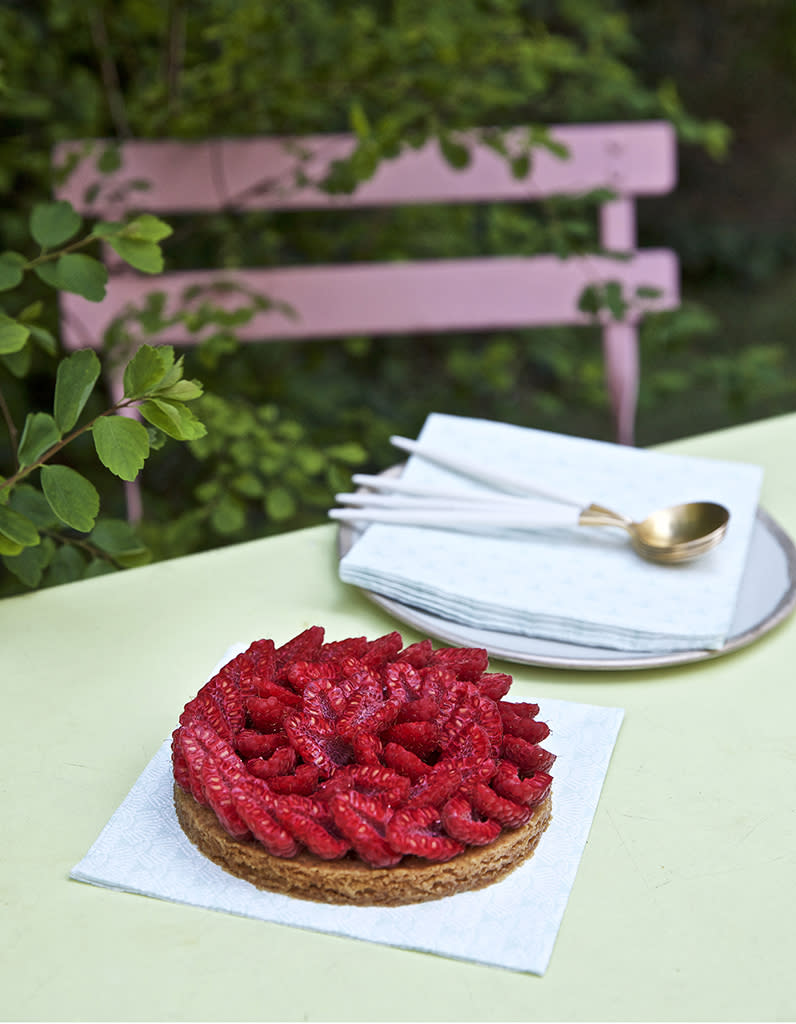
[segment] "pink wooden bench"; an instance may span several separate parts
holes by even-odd
[[[66,348],[101,346],[104,330],[131,304],[139,304],[146,293],[163,290],[174,304],[188,287],[229,280],[291,306],[295,317],[274,308],[258,315],[238,333],[246,341],[286,340],[420,332],[470,331],[595,322],[577,306],[586,285],[620,281],[626,295],[635,297],[637,288],[658,290],[657,297],[635,301],[622,323],[601,314],[606,380],[619,442],[633,444],[639,375],[637,324],[646,311],[673,308],[679,303],[679,271],[676,256],[668,250],[636,248],[635,199],[669,192],[676,182],[676,142],[671,125],[662,122],[560,126],[550,133],[570,154],[565,160],[542,149],[534,151],[531,174],[521,181],[512,176],[504,160],[485,144],[475,143],[468,168],[452,169],[433,142],[381,164],[376,174],[352,195],[330,195],[311,184],[296,186],[297,146],[310,157],[301,165],[310,182],[322,180],[331,161],[348,156],[356,143],[352,136],[221,138],[197,142],[135,141],[121,144],[122,167],[108,177],[96,172],[94,158],[82,160],[58,193],[82,213],[114,220],[134,207],[162,216],[228,211],[357,208],[426,203],[526,202],[556,195],[578,195],[606,187],[616,196],[600,206],[599,239],[603,251],[624,255],[622,259],[600,254],[562,259],[555,255],[515,256],[233,270],[214,268],[166,273],[153,278],[116,266],[104,300],[98,304],[65,294],[62,306],[62,336]],[[186,345],[197,339],[178,325],[153,340]],[[56,153],[57,163],[81,143],[63,144]],[[150,182],[147,191],[126,188],[135,179]]]

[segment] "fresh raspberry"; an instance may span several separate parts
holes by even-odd
[[[423,640],[410,645],[401,651],[393,660],[397,662],[409,664],[416,669],[422,668],[429,664],[433,653],[433,645],[431,640],[427,638]]]
[[[307,681],[303,690],[301,712],[302,717],[312,725],[321,727],[325,724],[336,723],[345,710],[349,699],[347,688],[335,682],[331,677],[323,678],[318,677]],[[334,671],[330,666],[329,672]]]
[[[463,780],[467,782],[477,781],[488,782],[496,771],[496,761],[492,756],[493,748],[487,732],[479,725],[473,722],[463,728],[451,739],[444,753],[452,757],[458,767]]]
[[[549,792],[552,782],[552,777],[543,771],[521,779],[516,765],[504,760],[499,765],[492,782],[492,786],[497,794],[518,803],[532,807],[539,803]]]
[[[175,741],[180,752],[184,778],[188,780],[188,787],[194,799],[200,804],[207,805],[208,801],[204,793],[204,785],[202,779],[202,766],[206,758],[206,753],[193,734],[184,726],[179,729]]]
[[[223,705],[214,692],[214,680],[210,681],[185,708],[180,718],[180,724],[187,725],[197,720],[201,720],[207,723],[214,731],[228,740],[234,733],[230,718],[226,715]]]
[[[275,677],[276,669],[276,658],[274,641],[270,639],[264,639],[253,642],[245,651],[240,663],[240,681],[244,689],[252,693],[262,693],[264,687],[272,683]]]
[[[364,730],[377,733],[394,721],[400,706],[398,700],[385,700],[380,682],[367,667],[361,665],[346,672],[346,678],[356,686],[356,691],[349,699],[337,722],[337,730],[340,736],[349,740],[355,732]]]
[[[286,775],[292,773],[296,767],[297,761],[297,754],[294,748],[290,746],[281,746],[270,757],[266,758],[261,757],[252,759],[246,762],[247,770],[258,777],[264,779],[279,775]]]
[[[326,806],[314,798],[303,795],[293,794],[285,796],[276,796],[273,813],[290,834],[317,856],[325,860],[339,859],[351,849],[351,844],[339,834],[331,814]]]
[[[263,790],[247,785],[233,786],[231,792],[237,812],[255,837],[270,854],[279,857],[294,857],[300,848],[290,832],[283,827],[267,807],[263,797]],[[273,798],[269,801],[273,806]]]
[[[556,759],[555,755],[535,744],[530,743],[518,736],[506,735],[503,740],[501,751],[502,757],[517,765],[522,774],[532,774],[538,771],[543,772],[549,771]]]
[[[457,764],[449,759],[441,760],[422,776],[416,780],[411,789],[407,803],[414,805],[428,804],[439,807],[461,787],[463,781],[461,772]]]
[[[380,797],[392,806],[400,803],[407,797],[410,787],[410,780],[406,777],[387,767],[357,764],[348,766],[343,771],[351,781],[351,786],[359,792],[368,795]]]
[[[439,665],[430,665],[420,670],[421,684],[421,695],[429,697],[441,705],[451,687],[457,684],[457,677],[449,668]]]
[[[387,766],[414,782],[421,776],[428,772],[429,765],[408,749],[395,742],[388,742],[384,748],[384,760]]]
[[[409,700],[400,707],[396,720],[397,724],[404,722],[433,722],[438,716],[440,711],[439,704],[430,697],[420,697],[413,700]]]
[[[354,759],[359,765],[380,766],[383,761],[383,743],[379,736],[364,732],[355,732],[350,739]]]
[[[432,806],[399,808],[391,817],[386,825],[386,837],[391,847],[399,853],[416,856],[435,862],[446,862],[464,850],[464,845],[451,837],[441,834],[439,810]]]
[[[239,684],[235,684],[229,675],[222,671],[215,675],[208,685],[225,718],[228,723],[233,734],[244,727],[246,715],[245,705]]]
[[[515,701],[501,701],[499,707],[501,712],[506,711],[510,714],[518,715],[523,718],[535,718],[538,714],[540,709],[538,703]]]
[[[465,681],[458,680],[449,686],[444,697],[440,702],[440,710],[437,721],[440,726],[440,745],[444,751],[459,732],[471,725],[476,720],[476,710],[474,704],[474,698],[478,695],[475,687]]]
[[[244,773],[240,760],[234,748],[225,738],[214,731],[207,723],[200,719],[196,719],[182,730],[195,738],[205,752],[210,757],[229,774]]]
[[[494,841],[502,830],[499,822],[490,818],[476,818],[471,804],[463,795],[455,795],[444,804],[441,810],[441,819],[444,829],[453,839],[470,846],[479,846],[486,845]]]
[[[550,734],[549,725],[534,718],[540,708],[534,704],[519,704],[513,705],[509,702],[501,701],[498,706],[503,723],[504,732],[511,735],[519,736],[533,745],[542,741]]]
[[[300,708],[302,705],[302,699],[301,694],[289,686],[272,681],[268,681],[259,683],[258,692],[258,696],[262,698],[274,698],[284,705],[295,708]]]
[[[202,763],[202,779],[205,796],[225,830],[234,837],[242,838],[249,836],[249,828],[245,821],[239,815],[229,785],[217,765],[208,757]]]
[[[473,697],[474,711],[475,720],[478,724],[487,734],[493,749],[496,753],[500,748],[504,733],[504,727],[502,718],[495,702],[479,693]]]
[[[321,688],[326,688],[337,680],[339,674],[338,663],[327,661],[322,663],[301,660],[294,662],[287,666],[285,672],[286,679],[297,694],[304,696],[308,688],[314,685]]]
[[[479,689],[483,695],[497,702],[508,693],[512,683],[512,677],[505,673],[494,672],[496,673],[483,673],[476,682]]]
[[[178,727],[172,734],[171,748],[173,771],[176,783],[184,790],[190,792],[191,790],[191,778],[187,761],[180,742],[181,736],[181,731]]]
[[[309,797],[317,792],[319,779],[319,772],[316,766],[307,764],[300,764],[292,774],[269,776],[266,780],[271,791],[277,794],[284,794],[297,795]]]
[[[403,646],[403,640],[399,632],[394,631],[369,642],[361,657],[363,664],[372,669],[380,669],[386,662],[395,660]]]
[[[362,794],[352,790],[333,793],[328,805],[336,825],[341,834],[350,841],[352,846],[362,859],[374,867],[392,867],[402,859],[402,855],[393,850],[385,838],[386,827],[392,812],[380,798]]]
[[[324,639],[324,628],[313,625],[275,650],[275,656],[277,671],[277,678],[283,668],[297,661],[312,661],[316,659]]]
[[[309,724],[299,714],[290,714],[284,718],[284,727],[290,743],[306,763],[315,764],[323,777],[328,777],[341,767],[351,762],[353,755],[352,746],[340,737],[331,726],[321,727],[319,723]]]
[[[492,788],[481,782],[477,782],[469,790],[473,808],[484,817],[495,819],[504,827],[512,829],[517,828],[526,823],[532,814],[530,807],[498,795]]]
[[[403,662],[394,662],[385,667],[383,673],[384,684],[391,697],[402,697],[404,701],[414,701],[422,695],[422,679],[418,671],[411,664]]]
[[[368,639],[364,636],[324,643],[317,654],[317,662],[339,662],[345,658],[350,657],[360,658],[368,646]]]
[[[292,709],[274,696],[264,697],[254,696],[249,698],[246,703],[247,709],[247,718],[253,728],[263,733],[267,733],[280,731],[285,717]]]
[[[286,746],[289,742],[283,733],[262,733],[254,729],[242,729],[234,738],[235,747],[242,759],[247,760],[260,757],[268,757],[275,752],[278,748]]]
[[[413,721],[409,722],[397,723],[386,730],[383,735],[385,741],[398,744],[411,751],[423,760],[427,759],[438,749],[440,741],[440,731],[435,723],[426,721]]]
[[[439,648],[432,656],[430,664],[450,668],[460,680],[475,681],[485,672],[488,666],[488,655],[486,650],[482,648]]]

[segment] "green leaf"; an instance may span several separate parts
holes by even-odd
[[[20,379],[26,376],[30,369],[32,362],[32,351],[31,346],[27,345],[18,351],[0,356],[0,360],[12,375]]]
[[[362,463],[366,459],[367,454],[363,446],[356,442],[348,442],[331,446],[326,450],[329,457],[337,459],[348,464],[355,465]]]
[[[266,512],[270,518],[277,521],[286,520],[295,514],[296,509],[295,500],[289,491],[282,487],[274,487],[269,492],[264,503],[264,507]]]
[[[44,569],[48,566],[55,552],[55,546],[51,538],[45,538],[39,545],[25,548],[17,555],[3,555],[2,561],[7,570],[17,577],[21,582],[30,588],[36,588],[41,581]]]
[[[26,550],[22,545],[8,539],[0,533],[0,556],[15,556]]]
[[[150,214],[142,214],[129,223],[124,230],[123,235],[129,238],[152,242],[158,242],[172,235],[172,228],[165,222]]]
[[[30,329],[4,314],[0,314],[0,354],[10,354],[18,351],[23,348],[30,334]]]
[[[76,546],[66,543],[58,547],[48,567],[45,581],[47,585],[56,585],[74,581],[83,578],[86,568],[86,560]]]
[[[99,171],[104,174],[109,174],[121,168],[122,162],[120,147],[118,143],[113,143],[106,146],[100,154],[96,162],[96,166]]]
[[[73,253],[68,253],[61,256],[56,263],[56,287],[66,291],[76,293],[91,301],[101,301],[105,296],[105,288],[108,278],[107,268],[100,262],[92,257],[83,254]]]
[[[12,492],[9,503],[11,507],[31,521],[39,529],[47,529],[57,524],[57,519],[43,495],[36,487],[24,482],[15,486]]]
[[[92,238],[101,238],[106,239],[112,236],[120,234],[125,226],[124,221],[116,221],[112,222],[104,221],[99,221],[94,224],[91,234]]]
[[[8,290],[17,286],[23,279],[24,273],[23,268],[26,263],[25,257],[20,254],[15,252],[7,251],[0,254],[0,291]]]
[[[514,178],[519,180],[523,179],[528,175],[531,166],[530,155],[526,153],[513,157],[510,162],[511,173]]]
[[[36,324],[30,324],[30,335],[33,341],[47,354],[51,356],[57,355],[58,351],[58,346],[54,336],[50,331]]]
[[[61,465],[50,465],[41,467],[41,485],[44,494],[53,511],[63,523],[81,532],[87,533],[93,528],[99,509],[99,494],[91,483],[72,468]]]
[[[101,462],[113,473],[122,479],[128,481],[134,480],[142,468],[150,452],[148,431],[138,420],[122,415],[100,417],[94,424],[92,430],[96,452]]]
[[[44,453],[61,439],[61,434],[52,416],[42,412],[28,414],[25,421],[19,446],[18,457],[20,467],[32,466]]]
[[[81,218],[67,201],[60,200],[51,202],[37,204],[33,209],[30,220],[30,232],[37,243],[44,248],[54,248],[60,246],[74,236],[80,229],[82,222]]]
[[[17,315],[17,319],[23,322],[27,322],[35,320],[40,316],[43,310],[43,304],[39,299],[27,306]]]
[[[364,109],[358,100],[354,100],[351,104],[349,111],[349,120],[351,128],[358,138],[364,139],[371,135],[371,129],[369,121]]]
[[[140,414],[154,426],[170,436],[181,441],[197,439],[206,435],[207,430],[189,408],[180,402],[154,398],[142,403],[139,407]]]
[[[210,518],[213,528],[222,535],[232,534],[242,529],[246,523],[246,512],[244,502],[230,494],[224,494],[212,510]]]
[[[170,386],[162,389],[157,389],[157,397],[177,400],[183,402],[195,400],[203,395],[203,389],[201,383],[196,380],[192,380],[182,379]]]
[[[157,243],[137,238],[129,238],[122,235],[108,237],[108,243],[120,257],[136,269],[145,273],[156,274],[162,272],[164,265],[163,257],[160,247]]]
[[[469,165],[471,157],[470,153],[466,146],[454,141],[451,137],[446,135],[439,138],[439,143],[442,154],[451,167],[455,169],[464,169]]]
[[[117,564],[129,567],[133,565],[142,564],[150,559],[150,553],[145,545],[132,526],[125,520],[110,518],[104,518],[99,520],[87,539],[91,543],[112,557]]]
[[[35,274],[46,284],[56,289],[61,288],[57,265],[55,261],[48,261],[34,266],[33,269]]]
[[[173,361],[173,351],[168,347],[158,348],[148,345],[142,345],[137,351],[125,368],[124,375],[124,395],[129,398],[142,396],[154,390],[163,380]]]
[[[8,506],[0,506],[0,534],[8,542],[21,548],[39,545],[40,539],[38,531],[30,519],[15,509]],[[17,552],[2,552],[13,554]]]
[[[71,429],[76,423],[89,397],[100,374],[101,368],[100,360],[92,349],[81,349],[60,362],[57,370],[54,403],[54,416],[57,427],[62,435]]]

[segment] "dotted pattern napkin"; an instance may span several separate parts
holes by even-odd
[[[695,649],[720,649],[728,636],[754,525],[763,471],[755,465],[660,453],[487,421],[434,413],[427,419],[418,441],[500,472],[527,477],[528,482],[558,493],[577,496],[583,507],[595,501],[639,521],[658,508],[696,500],[715,501],[731,510],[730,524],[722,544],[698,561],[670,566],[653,565],[635,554],[624,531],[615,528],[555,527],[522,531],[489,529],[479,533],[413,526],[371,524],[340,562],[340,579],[457,623],[514,634],[634,652],[666,652]],[[412,483],[468,490],[481,495],[495,492],[412,454],[402,475]]]

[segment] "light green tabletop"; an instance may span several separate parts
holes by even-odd
[[[729,656],[678,668],[613,673],[565,671],[493,664],[515,675],[515,694],[625,707],[626,716],[548,971],[543,978],[216,913],[69,881],[68,873],[88,849],[229,643],[269,636],[282,642],[312,623],[325,626],[329,639],[401,629],[408,641],[419,638],[337,578],[334,527],[324,526],[0,601],[0,685],[4,730],[0,814],[4,835],[0,856],[0,1018],[7,1020],[541,1020],[779,1020],[796,1018],[794,895],[796,836],[796,618],[789,619],[755,644]],[[668,450],[758,463],[765,467],[762,504],[791,535],[796,535],[796,485],[793,466],[796,414],[668,445]]]

